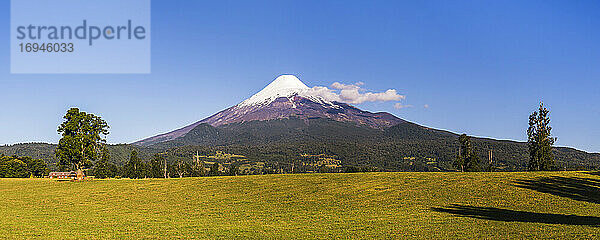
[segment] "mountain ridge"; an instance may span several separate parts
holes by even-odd
[[[318,118],[306,120],[297,118],[289,118],[229,124],[217,127],[206,124],[200,124],[184,137],[146,147],[127,145],[109,145],[110,161],[120,165],[127,161],[132,150],[138,150],[140,158],[149,159],[155,154],[159,154],[172,162],[181,160],[190,161],[197,152],[204,154],[213,154],[217,151],[243,155],[251,162],[265,162],[273,166],[288,166],[302,164],[305,160],[302,155],[326,154],[330,156],[337,156],[343,166],[375,167],[381,171],[453,171],[452,165],[458,145],[458,134],[449,131],[433,129],[408,122],[403,123],[384,129],[377,129],[350,122],[341,122],[325,118]],[[475,151],[482,160],[482,165],[487,166],[488,149],[493,151],[493,168],[497,171],[525,171],[528,159],[527,143],[508,140],[500,140],[472,137]],[[600,168],[600,153],[590,153],[567,147],[555,147],[553,151],[557,163],[561,169],[576,170],[591,170]],[[45,160],[52,169],[56,169],[56,161],[53,151],[57,144],[32,143],[0,146],[0,154],[10,155],[29,156]]]
[[[349,122],[340,122],[325,118],[305,120],[296,118],[234,123],[217,127],[206,124],[199,125],[184,137],[171,141],[156,144],[149,147],[172,153],[172,157],[193,155],[196,151],[205,152],[210,149],[224,151],[244,155],[255,161],[269,160],[281,164],[301,164],[301,154],[325,154],[338,156],[344,165],[376,167],[384,171],[448,171],[453,169],[453,163],[458,145],[458,134],[447,131],[433,129],[409,122],[401,123],[385,129],[377,129]],[[526,171],[528,156],[528,143],[473,137],[473,145],[485,168],[490,165],[487,160],[488,150],[493,150],[493,168],[499,171]],[[555,147],[553,151],[558,165],[562,169],[595,169],[600,167],[600,154],[592,154],[570,148]]]

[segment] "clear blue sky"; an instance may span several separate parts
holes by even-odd
[[[110,143],[130,142],[185,126],[241,101],[260,90],[279,74],[294,73],[309,86],[322,85],[327,86],[336,81],[344,83],[364,82],[367,89],[377,91],[394,88],[407,97],[403,103],[414,107],[396,110],[390,102],[363,104],[357,106],[372,111],[388,111],[404,119],[428,126],[460,133],[504,139],[526,140],[527,117],[542,99],[550,108],[554,135],[558,136],[557,144],[600,153],[600,1],[376,1],[278,1],[266,2],[154,0],[152,4],[152,75],[10,75],[9,32],[10,10],[9,1],[0,2],[0,46],[0,111],[0,144],[37,141],[58,142],[56,128],[67,108],[76,107],[101,115],[111,125]]]

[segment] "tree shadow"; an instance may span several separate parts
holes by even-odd
[[[584,201],[598,204],[600,201],[600,180],[598,179],[574,177],[555,177],[546,177],[529,180],[519,180],[515,182],[515,186],[533,190],[540,192],[552,194],[557,196],[569,198],[580,201]]]
[[[463,217],[469,217],[473,218],[498,221],[513,222],[541,223],[552,224],[577,225],[592,226],[596,227],[600,226],[600,217],[556,214],[542,213],[538,213],[523,211],[519,211],[504,209],[489,207],[478,207],[454,204],[447,207],[441,208],[432,208],[433,211],[454,214]]]

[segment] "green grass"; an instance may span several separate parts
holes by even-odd
[[[428,239],[451,238],[489,238],[494,239],[517,238],[598,238],[600,234],[600,176],[585,172],[555,172],[547,173],[382,173],[276,175],[202,178],[130,180],[126,179],[98,180],[83,182],[61,182],[44,179],[0,179],[0,238],[44,239],[171,238],[393,238],[424,238]]]

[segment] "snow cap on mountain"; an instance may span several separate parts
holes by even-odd
[[[259,92],[237,105],[241,107],[253,105],[263,105],[268,104],[272,102],[276,99],[280,97],[290,97],[301,94],[307,92],[310,88],[302,82],[294,75],[281,75],[278,77],[263,89]]]

